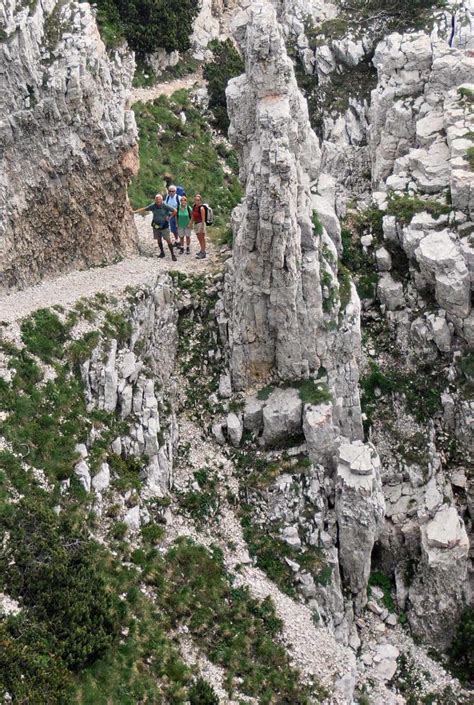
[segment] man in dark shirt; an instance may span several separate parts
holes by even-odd
[[[169,220],[170,216],[175,216],[177,212],[175,208],[167,205],[163,202],[163,196],[160,194],[156,194],[154,202],[143,208],[131,211],[135,214],[143,213],[149,211],[153,213],[152,225],[153,237],[157,240],[160,250],[159,258],[164,258],[165,254],[163,246],[163,238],[167,242],[173,262],[177,260],[172,246],[169,225]]]

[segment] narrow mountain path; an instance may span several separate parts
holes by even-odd
[[[144,102],[148,102],[153,100],[161,95],[171,96],[176,91],[182,89],[189,89],[196,85],[203,85],[203,80],[202,71],[200,70],[187,76],[168,82],[160,82],[148,88],[137,88],[133,89],[131,99],[132,104],[139,101]]]
[[[196,236],[192,235],[191,254],[176,254],[177,262],[172,261],[167,247],[165,259],[158,259],[158,247],[153,239],[150,225],[151,215],[146,216],[135,216],[135,224],[138,232],[139,254],[126,258],[115,264],[83,270],[78,270],[55,277],[49,278],[38,284],[19,291],[15,290],[0,295],[0,322],[9,323],[24,318],[40,308],[50,307],[56,305],[68,306],[74,304],[78,299],[92,296],[99,292],[117,295],[127,287],[153,284],[159,274],[169,271],[178,271],[188,274],[202,274],[215,268],[217,261],[216,250],[210,238],[207,239],[207,258],[199,261],[195,256],[199,248]],[[148,89],[138,88],[132,93],[132,102],[153,100],[160,95],[169,95],[182,88],[190,88],[197,83],[202,83],[202,72],[197,72],[186,77],[166,83],[160,83]]]
[[[158,259],[159,250],[153,238],[150,224],[151,216],[135,216],[139,239],[139,250],[141,254],[126,258],[115,264],[83,270],[78,270],[46,280],[38,284],[19,291],[14,290],[0,296],[0,322],[10,323],[28,316],[36,310],[57,305],[68,307],[81,298],[90,297],[99,292],[117,295],[129,286],[152,285],[163,272],[178,271],[188,274],[202,274],[214,270],[217,265],[217,255],[216,250],[209,237],[207,243],[208,258],[201,260],[195,258],[198,251],[197,237],[192,236],[191,251],[190,255],[176,254],[177,262],[172,262],[168,248],[164,259]]]

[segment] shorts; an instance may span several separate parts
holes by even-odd
[[[169,243],[171,240],[171,236],[169,228],[160,229],[154,228],[153,229],[153,237],[157,240],[159,241],[160,237],[167,241]]]
[[[176,218],[175,216],[171,216],[169,222],[169,227],[172,233],[176,236],[178,235],[178,228]]]
[[[195,230],[196,234],[206,234],[206,227],[204,222],[198,222],[200,223],[195,223]]]
[[[187,237],[191,237],[192,231],[190,227],[186,227],[182,228],[178,228],[179,237],[182,238]]]

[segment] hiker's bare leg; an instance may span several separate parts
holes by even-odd
[[[201,251],[201,252],[205,252],[205,234],[203,231],[199,231],[197,234],[197,236],[199,243]]]

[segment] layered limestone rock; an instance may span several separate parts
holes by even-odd
[[[465,603],[468,590],[467,579],[467,560],[469,549],[469,543],[464,523],[454,507],[442,506],[431,520],[421,527],[421,564],[415,580],[408,592],[409,618],[413,631],[442,650],[448,648],[452,640],[456,624]]]
[[[339,541],[339,560],[344,580],[354,597],[355,606],[357,613],[365,606],[367,599],[367,585],[371,567],[371,557],[373,546],[379,535],[383,521],[385,510],[385,505],[380,472],[380,460],[374,447],[370,444],[355,442],[351,444],[344,444],[340,446],[336,482],[335,507],[338,525]]]
[[[341,306],[337,268],[337,252],[340,247],[340,231],[334,211],[334,194],[328,181],[320,178],[320,154],[317,138],[309,126],[307,105],[298,88],[273,6],[259,2],[235,17],[233,28],[245,58],[246,74],[230,81],[227,90],[227,104],[231,121],[229,136],[239,153],[240,176],[245,188],[245,199],[233,213],[234,253],[227,266],[226,291],[226,312],[231,353],[230,368],[234,388],[240,389],[271,379],[299,379],[310,376],[323,367],[334,398],[334,421],[349,437],[359,437],[361,433],[360,407],[357,389],[357,354],[360,342],[358,297],[349,284],[349,299]],[[321,226],[313,229],[312,212],[315,207],[321,211]],[[311,184],[320,191],[320,200],[312,204]]]
[[[144,496],[163,496],[170,488],[172,477],[172,467],[173,419],[167,419],[168,432],[164,434],[162,429],[164,398],[164,389],[168,390],[176,353],[178,312],[173,302],[171,280],[167,277],[161,277],[155,287],[140,292],[133,303],[130,322],[132,331],[129,343],[123,346],[115,339],[102,342],[93,352],[90,358],[81,365],[81,374],[89,407],[118,415],[130,428],[129,432],[117,437],[111,445],[116,455],[146,457],[141,473],[144,484]],[[91,480],[87,463],[87,451],[84,446],[81,459],[74,471],[88,492],[92,486],[97,492],[108,487],[109,471],[104,466]],[[143,363],[146,358],[148,367]]]
[[[118,256],[135,251],[135,229],[130,215],[126,190],[131,176],[137,168],[136,127],[132,111],[126,108],[134,64],[132,56],[118,51],[109,57],[102,42],[89,4],[51,0],[20,5],[12,0],[7,0],[0,9],[0,150],[2,157],[0,180],[0,287],[31,284],[48,275],[111,261]]]
[[[400,224],[392,215],[384,217],[384,237],[402,248],[414,265],[411,277],[419,291],[430,289],[440,307],[445,310],[460,336],[472,345],[471,291],[474,287],[474,250],[469,235],[474,207],[474,176],[467,158],[474,121],[472,106],[473,85],[466,83],[474,72],[472,52],[448,46],[445,42],[434,42],[424,32],[411,35],[392,34],[377,46],[374,58],[379,78],[378,88],[372,94],[370,142],[375,189],[405,198],[408,210],[416,198],[418,213]],[[377,198],[382,208],[388,207],[385,199]],[[404,308],[402,291],[397,306]],[[426,200],[426,212],[421,211]]]

